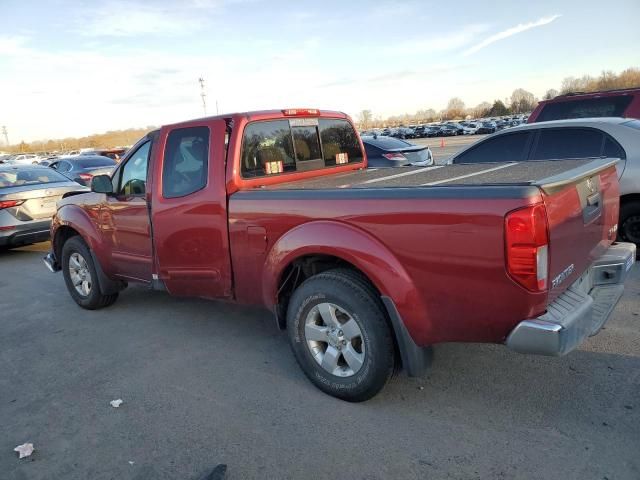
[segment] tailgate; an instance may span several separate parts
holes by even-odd
[[[539,182],[547,212],[549,231],[549,289],[549,303],[553,301],[584,273],[594,260],[601,256],[616,237],[619,207],[619,185],[615,166],[618,161],[613,159],[598,159],[583,166],[554,177],[547,178]]]

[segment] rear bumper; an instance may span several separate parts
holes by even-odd
[[[6,227],[5,229],[0,230],[0,246],[16,246],[45,241],[50,238],[50,228],[51,220],[47,220],[45,221],[32,221],[22,225],[18,224],[10,226],[13,228]]]
[[[629,243],[618,243],[613,245],[573,284],[549,306],[547,312],[539,317],[522,321],[513,329],[507,338],[506,344],[510,349],[522,353],[556,356],[563,355],[574,349],[588,337],[596,334],[608,319],[624,290],[624,282],[635,261],[636,253],[636,245]]]

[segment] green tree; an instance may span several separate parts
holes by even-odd
[[[501,100],[495,100],[490,110],[487,112],[487,116],[503,116],[509,114],[509,110],[504,104]]]

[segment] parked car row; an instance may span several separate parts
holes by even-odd
[[[453,136],[459,135],[480,134],[487,134],[520,125],[527,122],[528,116],[524,115],[517,115],[508,117],[480,119],[476,120],[451,121],[443,123],[430,124],[426,125],[415,125],[403,126],[392,128],[376,129],[360,132],[365,136],[380,135],[404,139]]]
[[[126,148],[97,149],[87,148],[79,150],[59,152],[46,152],[30,153],[10,154],[0,155],[0,164],[27,165],[48,165],[59,159],[64,159],[88,156],[101,156],[110,158],[118,162],[123,157],[127,150]]]

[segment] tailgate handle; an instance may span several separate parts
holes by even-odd
[[[585,224],[591,222],[596,218],[600,216],[601,211],[602,207],[601,194],[597,192],[587,197],[587,204],[583,211],[583,219]]]

